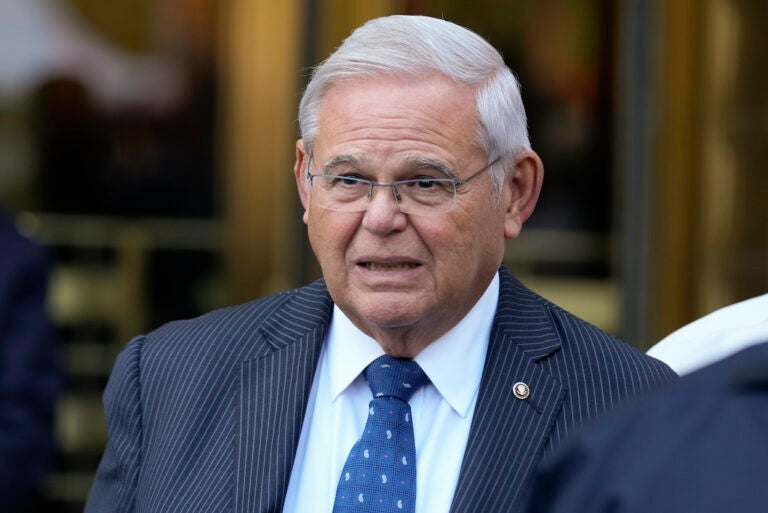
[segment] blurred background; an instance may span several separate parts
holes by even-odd
[[[371,17],[395,13],[424,14],[445,18],[476,30],[498,48],[521,81],[533,145],[545,162],[545,182],[540,204],[519,239],[508,243],[507,264],[532,289],[644,350],[677,327],[717,308],[768,291],[768,54],[768,2],[757,0],[147,0],[0,0],[0,205],[12,215],[18,229],[44,246],[52,256],[47,307],[57,332],[67,388],[56,409],[57,459],[26,512],[80,512],[106,440],[100,397],[115,356],[131,337],[167,322],[305,283],[320,275],[306,240],[292,174],[298,98],[312,66],[325,57],[352,29]]]

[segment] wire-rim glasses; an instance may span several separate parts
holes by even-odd
[[[380,183],[352,175],[317,174],[307,173],[314,202],[319,206],[326,209],[343,212],[365,212],[376,187],[389,187],[400,211],[406,214],[425,216],[442,214],[451,211],[456,205],[457,191],[471,180],[493,167],[501,159],[497,158],[464,180],[457,180],[445,177],[431,177],[427,176],[387,183]]]

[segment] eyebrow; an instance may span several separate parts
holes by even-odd
[[[413,169],[425,168],[431,168],[436,169],[451,179],[458,180],[458,176],[451,167],[441,160],[426,157],[416,156],[408,156],[406,160],[407,165]],[[367,159],[358,157],[353,155],[337,155],[323,165],[324,172],[328,173],[338,166],[348,165],[357,168],[362,168],[366,163]]]
[[[339,155],[334,157],[324,164],[323,167],[324,172],[327,173],[332,170],[336,167],[343,165],[349,165],[356,168],[360,168],[364,160],[352,155]]]
[[[439,160],[425,157],[415,156],[407,157],[407,162],[415,169],[426,167],[436,169],[444,174],[449,178],[456,180],[458,180],[458,176],[453,169],[444,162]]]

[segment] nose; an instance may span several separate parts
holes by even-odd
[[[396,198],[398,194],[394,186],[387,186],[383,187],[373,187],[367,208],[363,217],[363,227],[373,232],[383,234],[394,231],[399,231],[405,228],[407,221],[406,215],[401,212]]]

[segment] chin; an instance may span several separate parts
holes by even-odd
[[[369,325],[390,329],[404,328],[415,324],[425,316],[413,303],[408,303],[401,300],[381,300],[368,305],[364,308],[357,310],[365,323]]]

